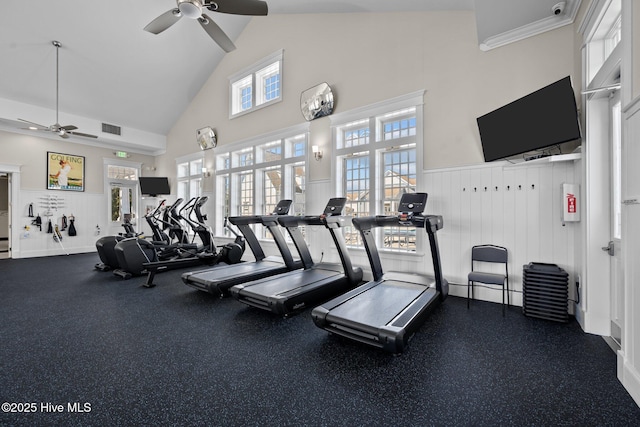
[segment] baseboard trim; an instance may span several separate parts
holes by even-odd
[[[621,371],[622,377],[618,376],[620,381],[639,407],[640,405],[640,375],[636,369],[632,366],[624,356],[624,355],[619,353],[622,359],[623,367]],[[619,358],[619,364],[621,361]]]
[[[29,251],[20,251],[18,254],[15,250],[12,254],[12,258],[30,258],[52,256],[66,255],[62,248],[56,249],[37,250]],[[87,246],[85,247],[80,247],[66,249],[69,254],[75,254],[96,252],[96,246]]]

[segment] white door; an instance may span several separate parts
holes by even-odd
[[[611,221],[610,228],[611,238],[607,248],[610,258],[610,271],[611,297],[610,301],[611,325],[611,336],[620,347],[622,343],[622,331],[624,327],[624,284],[622,248],[622,192],[621,167],[622,163],[621,130],[621,106],[619,90],[610,97],[610,120],[611,136],[610,143],[611,179],[610,183],[611,207]]]
[[[11,173],[0,173],[0,255],[0,259],[11,258]]]

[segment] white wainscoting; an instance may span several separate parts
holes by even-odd
[[[558,162],[544,161],[512,165],[506,162],[491,164],[426,171],[423,191],[428,192],[427,213],[443,215],[444,227],[438,234],[444,276],[452,283],[465,286],[451,286],[449,294],[467,297],[466,278],[470,268],[471,247],[478,244],[493,244],[506,247],[509,251],[509,271],[511,295],[511,304],[522,306],[522,267],[530,262],[555,263],[569,272],[569,294],[571,299],[575,299],[574,284],[577,276],[575,246],[580,227],[579,223],[562,223],[561,219],[563,203],[562,183],[580,184],[580,164],[571,160]],[[501,302],[500,290],[476,288],[475,298],[483,300]],[[571,311],[574,304],[569,304]]]
[[[95,243],[100,236],[96,234],[96,224],[105,231],[106,209],[106,198],[103,194],[79,193],[59,191],[35,190],[21,190],[18,200],[18,206],[13,212],[13,226],[20,229],[18,246],[14,241],[12,254],[13,258],[24,258],[44,256],[65,255],[65,250],[70,254],[92,252],[96,250]],[[73,215],[75,219],[76,236],[68,236],[68,229],[62,232],[64,250],[58,242],[54,241],[53,234],[47,233],[48,218],[55,224],[61,227],[63,214],[67,216]],[[51,209],[52,217],[44,217],[45,209],[43,203],[50,195],[54,195],[65,205],[56,209]],[[40,214],[42,221],[42,231],[30,223],[36,218],[28,218],[28,207],[32,202],[34,216]],[[24,228],[25,224],[30,227],[29,233],[25,237]],[[100,261],[96,257],[96,262]]]

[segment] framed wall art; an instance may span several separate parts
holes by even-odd
[[[47,152],[47,190],[85,191],[85,157],[54,152]]]

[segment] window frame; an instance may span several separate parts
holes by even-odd
[[[176,163],[176,199],[179,197],[183,197],[185,203],[194,197],[203,196],[204,178],[202,170],[205,164],[204,153],[200,152],[180,157],[175,159]],[[181,176],[179,169],[181,165],[187,163],[188,174],[186,174]],[[193,189],[193,185],[195,181],[199,181],[199,189],[198,194],[195,195],[191,194]],[[183,183],[187,183],[188,190],[188,194],[182,196],[180,189]],[[193,169],[192,163],[200,161],[201,165],[200,168]]]
[[[228,77],[229,83],[229,119],[233,119],[282,101],[283,97],[283,54],[284,50],[280,49],[257,62],[239,71]],[[279,95],[271,99],[258,93],[258,89],[263,90],[267,85],[266,80],[278,74]],[[251,87],[251,106],[245,109],[240,108],[243,103],[243,89]],[[277,63],[278,72],[261,74],[262,72],[275,65]]]
[[[221,237],[231,237],[224,227],[224,219],[226,215],[235,216],[244,214],[239,207],[240,187],[239,177],[243,174],[249,173],[253,176],[251,194],[253,202],[251,214],[267,214],[265,206],[269,204],[265,199],[266,194],[264,186],[266,171],[279,170],[281,178],[279,193],[281,198],[289,198],[295,201],[295,189],[293,183],[296,175],[293,171],[297,165],[305,166],[304,177],[304,187],[309,180],[309,156],[312,155],[309,145],[309,123],[282,130],[226,145],[218,148],[215,157],[216,170],[214,177],[214,197],[216,204],[213,221],[214,227],[214,236]],[[266,147],[274,144],[280,147],[278,156],[268,160],[262,153]],[[236,153],[251,153],[252,161],[248,164],[240,164],[234,161]],[[290,143],[296,137],[301,137],[305,147],[304,153],[296,153]],[[268,239],[263,230],[256,229],[256,233],[259,239]],[[291,213],[297,215],[305,213],[296,211],[296,206],[299,210],[301,204],[297,203]],[[227,191],[226,185],[230,186]],[[306,187],[304,193],[306,198]]]
[[[394,147],[406,148],[407,144],[413,144],[415,148],[415,187],[417,192],[423,188],[423,179],[424,89],[381,102],[330,116],[333,142],[332,159],[332,186],[337,194],[346,194],[346,189],[342,188],[344,180],[343,159],[349,156],[363,155],[369,158],[369,209],[370,215],[384,215],[384,154]],[[395,139],[384,140],[384,123],[394,120],[394,116],[399,118],[410,109],[414,109],[415,121],[415,134]],[[385,248],[383,243],[384,235],[381,229],[376,231],[376,241],[379,251],[386,253],[400,253],[409,255],[416,254],[421,256],[424,252],[425,244],[425,238],[422,233],[417,235],[415,251],[410,251],[392,248]],[[342,136],[342,130],[350,128],[359,129],[364,125],[368,128],[368,143],[347,146]],[[364,250],[358,237],[356,244],[348,243],[349,248],[355,250]]]

